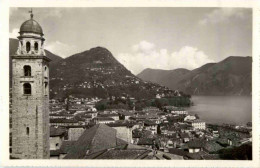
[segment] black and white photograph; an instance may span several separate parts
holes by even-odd
[[[9,78],[9,117],[8,158],[13,161],[20,160],[144,160],[230,160],[253,160],[253,134],[253,59],[253,9],[249,7],[41,7],[27,6],[25,7],[9,7]]]

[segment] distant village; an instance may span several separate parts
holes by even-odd
[[[200,119],[198,115],[191,115],[184,107],[164,106],[160,108],[149,106],[145,107],[141,110],[135,110],[134,106],[132,110],[120,109],[113,109],[97,110],[96,104],[102,100],[98,98],[78,98],[70,96],[63,101],[52,99],[50,103],[50,159],[150,159],[203,159],[207,160],[218,159],[229,159],[221,157],[227,157],[230,150],[234,155],[234,150],[252,144],[252,126],[250,122],[245,126],[228,125],[228,124],[217,125],[209,124]],[[121,144],[117,144],[119,138]],[[136,102],[133,97],[131,101]],[[157,95],[157,99],[161,98]],[[126,99],[124,96],[120,98]]]

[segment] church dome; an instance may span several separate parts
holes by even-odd
[[[38,34],[43,35],[43,31],[41,27],[37,21],[36,21],[32,18],[28,20],[23,23],[20,28],[20,33],[34,33]]]

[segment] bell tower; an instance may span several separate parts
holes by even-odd
[[[33,14],[31,9],[30,19],[26,21],[21,25],[19,35],[18,37],[19,43],[18,49],[15,55],[12,55],[12,115],[11,113],[12,121],[12,126],[11,130],[12,138],[12,150],[11,155],[13,158],[28,159],[48,159],[50,155],[49,148],[49,63],[50,59],[45,55],[44,48],[44,35],[41,26],[33,18]]]

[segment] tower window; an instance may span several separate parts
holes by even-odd
[[[31,50],[31,46],[30,42],[27,42],[26,45],[26,49],[27,53]]]
[[[36,42],[35,41],[34,46],[35,51],[38,51],[38,43]]]
[[[46,65],[44,68],[44,77],[48,77],[48,69]]]
[[[31,94],[31,84],[27,83],[26,82],[23,86],[24,92],[24,94],[29,95]]]
[[[24,68],[24,76],[31,76],[31,67],[29,65],[25,65]]]
[[[48,83],[46,81],[44,84],[45,88],[44,89],[44,95],[47,95],[48,91]]]
[[[29,131],[29,127],[26,127],[26,135],[29,135],[30,129]]]

